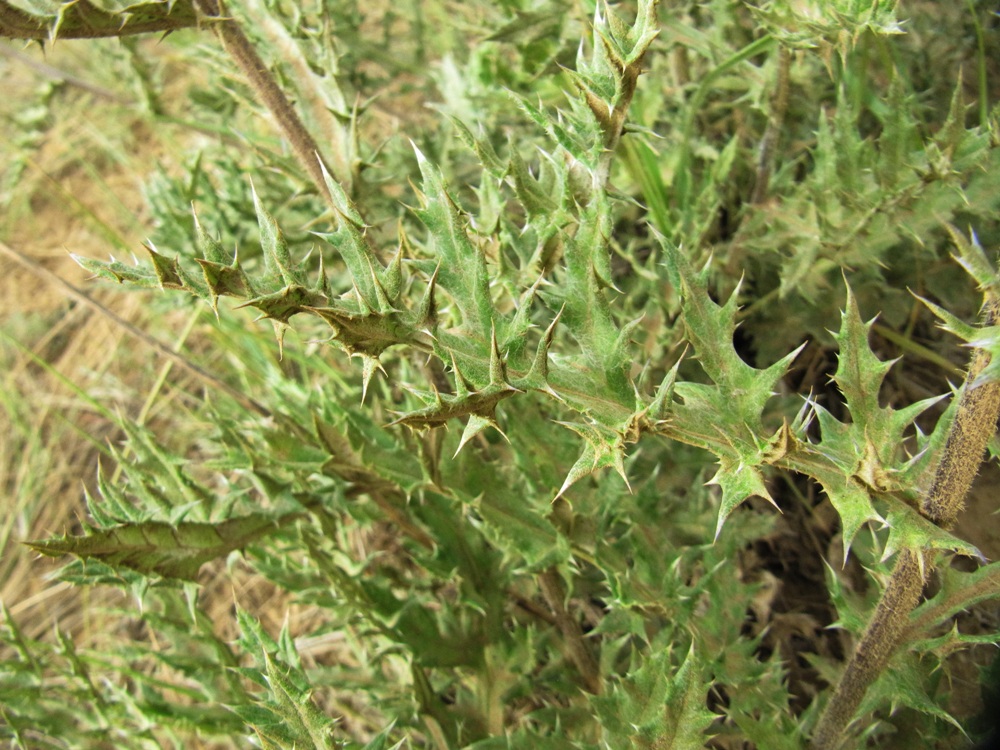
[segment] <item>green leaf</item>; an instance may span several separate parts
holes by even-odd
[[[862,526],[869,522],[885,524],[885,520],[878,513],[873,505],[869,491],[856,480],[832,470],[816,477],[840,517],[844,556],[843,561],[845,565],[855,536]]]
[[[439,260],[437,275],[438,286],[446,291],[454,300],[461,313],[461,327],[469,333],[485,339],[493,329],[494,306],[490,295],[489,282],[484,251],[470,238],[467,221],[445,186],[443,175],[420,151],[415,150],[423,179],[422,185],[421,208],[415,210],[415,214],[430,232],[435,252]]]
[[[757,369],[743,361],[734,346],[735,320],[737,309],[738,290],[734,291],[724,305],[718,305],[710,297],[707,287],[708,266],[695,273],[679,249],[664,241],[668,269],[682,297],[683,317],[687,340],[692,344],[698,361],[715,385],[713,389],[686,384],[683,393],[678,386],[677,395],[697,402],[691,408],[702,412],[698,418],[708,424],[725,423],[718,428],[733,443],[756,447],[755,436],[762,432],[761,415],[777,384],[802,348],[796,349],[766,369]]]
[[[833,377],[845,398],[854,423],[863,426],[876,424],[882,415],[882,410],[879,404],[879,392],[885,376],[895,361],[883,362],[874,355],[867,343],[873,320],[863,324],[853,291],[848,285],[846,310],[842,313],[840,330],[834,336],[840,348],[837,370]]]
[[[900,707],[906,707],[932,716],[948,723],[962,732],[961,724],[928,693],[926,676],[927,664],[921,664],[918,656],[907,649],[898,649],[890,664],[868,690],[855,715],[858,718],[886,705],[893,713]]]
[[[539,572],[569,560],[571,555],[569,542],[530,500],[519,496],[515,492],[500,491],[480,494],[470,504],[479,518],[472,522],[479,527],[486,538],[512,560],[523,560],[526,572]]]
[[[981,551],[974,545],[957,537],[928,520],[916,510],[902,503],[896,503],[887,515],[886,524],[891,528],[883,555],[883,561],[902,549],[924,550],[944,550],[975,558],[985,563],[985,558]]]
[[[106,262],[75,255],[71,255],[74,261],[86,270],[101,278],[118,283],[127,283],[142,288],[148,288],[153,289],[160,288],[160,282],[155,273],[136,265],[129,265],[113,260]]]
[[[597,423],[580,423],[558,422],[577,434],[585,440],[583,451],[569,472],[554,499],[561,497],[569,487],[584,477],[606,467],[614,468],[625,483],[629,487],[624,465],[624,435],[617,431],[605,427]]]
[[[601,720],[605,744],[612,750],[702,750],[709,737],[704,733],[716,716],[705,707],[706,698],[711,682],[704,674],[703,662],[693,646],[679,668],[674,668],[669,649],[661,649],[645,656],[640,667],[616,683],[608,695],[591,699]]]
[[[282,232],[274,219],[263,206],[255,189],[251,182],[251,191],[259,228],[261,243],[264,252],[265,266],[269,274],[280,278],[282,284],[288,286],[299,286],[304,285],[304,281],[300,274],[293,267],[287,243]]]
[[[201,564],[247,546],[301,516],[297,514],[274,516],[258,513],[217,523],[182,522],[174,525],[158,521],[125,524],[108,529],[94,530],[83,536],[70,536],[26,543],[36,552],[53,557],[72,554],[84,559],[95,559],[114,567],[120,566],[145,574],[185,580],[196,580]]]
[[[757,496],[765,499],[777,508],[776,504],[766,487],[763,474],[757,467],[746,465],[724,457],[720,462],[720,468],[708,483],[720,486],[722,490],[722,498],[714,538],[717,540],[727,518],[738,506],[751,496]]]

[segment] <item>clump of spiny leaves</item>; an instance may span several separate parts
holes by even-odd
[[[412,204],[391,244],[375,228],[383,219],[356,200],[343,169],[321,167],[314,191],[327,206],[309,256],[288,241],[262,196],[251,190],[262,253],[256,259],[213,232],[208,214],[194,221],[193,252],[147,246],[148,263],[79,261],[96,275],[131,286],[182,291],[208,302],[219,319],[218,346],[250,366],[239,377],[267,407],[248,414],[230,402],[211,404],[203,467],[192,470],[145,431],[125,426],[135,456],[120,487],[102,479],[87,533],[33,543],[42,553],[78,555],[64,575],[79,583],[117,583],[162,606],[145,621],[178,648],[161,658],[182,674],[176,682],[85,695],[114,723],[130,711],[179,733],[192,727],[207,735],[252,734],[263,747],[383,747],[396,740],[440,747],[703,747],[713,734],[760,747],[802,748],[819,722],[820,701],[796,715],[781,654],[761,660],[766,627],[747,628],[748,612],[767,614],[766,586],[738,564],[748,545],[773,529],[774,516],[745,508],[754,496],[784,507],[775,474],[804,476],[828,497],[839,517],[844,561],[852,550],[881,576],[895,552],[931,569],[941,553],[979,554],[923,512],[922,498],[962,399],[925,436],[913,422],[939,398],[894,407],[879,399],[891,362],[876,356],[854,282],[871,283],[901,236],[885,217],[959,211],[945,193],[982,186],[976,165],[996,158],[990,127],[966,128],[959,96],[937,135],[921,135],[900,78],[893,78],[880,137],[866,140],[851,106],[807,114],[819,126],[808,153],[755,161],[745,132],[714,133],[718,91],[730,86],[761,103],[793,65],[787,47],[820,49],[818,60],[802,53],[803,70],[857,76],[856,45],[897,29],[892,8],[849,5],[800,25],[775,3],[755,11],[765,30],[746,38],[743,12],[723,2],[714,27],[685,26],[683,16],[642,1],[633,20],[600,3],[572,70],[553,73],[566,91],[557,102],[504,91],[533,147],[496,137],[492,109],[482,125],[455,118],[452,131],[480,164],[472,190],[456,190],[445,164],[416,149]],[[323,612],[325,631],[350,633],[349,658],[308,665],[287,628],[275,640],[247,612],[238,611],[239,642],[225,644],[204,621],[193,582],[204,563],[239,549],[255,571]],[[970,638],[930,636],[958,607],[983,597],[997,573],[988,565],[922,604],[905,636],[923,660],[900,649],[836,731],[898,703],[950,722],[927,666]],[[803,298],[841,283],[836,303],[821,299],[838,361],[831,375],[849,416],[840,419],[816,397],[782,392],[805,335],[819,336]],[[285,345],[282,364],[223,297],[274,322],[281,343],[288,327],[304,329],[346,357],[328,359],[326,347]],[[874,604],[848,595],[833,572],[827,581],[840,627],[861,639]],[[728,235],[719,225],[719,212],[741,210],[724,185],[756,163],[759,198]],[[643,93],[643,72],[662,72],[668,50],[687,68],[666,106]],[[774,335],[752,315],[743,326],[759,357],[740,344],[736,328],[752,293],[790,318]],[[996,273],[976,242],[960,240],[957,254],[989,297]],[[17,643],[20,678],[41,684],[46,672],[9,616],[5,639]],[[992,354],[992,327],[974,328],[932,303],[953,330]],[[163,708],[170,690],[185,690],[196,706],[223,705],[228,713],[198,708],[171,717]],[[545,18],[520,10],[498,38],[517,38]],[[773,237],[778,208],[805,218]],[[834,685],[839,665],[817,656],[812,667]],[[807,113],[782,112],[776,95],[767,114],[773,123]],[[679,113],[679,129],[667,132],[662,105]],[[636,227],[637,198],[655,229]],[[993,207],[985,198],[967,213],[985,216]],[[746,264],[746,282],[724,275]],[[844,307],[833,327],[829,304]],[[181,13],[206,4],[175,3]]]

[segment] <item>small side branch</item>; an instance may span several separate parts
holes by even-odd
[[[171,3],[146,2],[128,14],[103,10],[87,0],[65,3],[59,14],[33,14],[19,8],[4,0],[0,0],[0,37],[46,42],[55,38],[66,39],[117,37],[148,33],[168,33],[176,30],[197,26],[198,19],[190,0]]]
[[[185,357],[119,316],[72,284],[22,253],[0,242],[0,253],[12,259],[37,276],[59,288],[69,297],[101,314],[123,330],[216,391],[223,392],[249,411],[266,418],[272,416],[271,411],[258,402],[203,369]]]

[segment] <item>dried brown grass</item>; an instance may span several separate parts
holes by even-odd
[[[29,637],[42,638],[56,626],[86,644],[108,629],[100,606],[120,597],[116,592],[73,589],[50,578],[61,563],[37,558],[19,543],[76,529],[85,515],[84,486],[93,490],[101,445],[120,440],[120,430],[75,390],[92,395],[113,411],[135,416],[142,406],[157,363],[149,351],[135,345],[117,325],[89,309],[69,301],[62,290],[5,257],[0,259],[0,330],[4,334],[0,349],[5,368],[0,385],[0,515],[0,597]],[[140,189],[145,158],[152,162],[164,152],[163,144],[150,137],[141,112],[75,84],[65,84],[49,101],[48,125],[31,149],[8,138],[0,140],[0,163],[10,165],[20,158],[27,162],[0,226],[0,239],[77,286],[82,286],[124,318],[141,326],[149,325],[143,296],[119,294],[87,283],[87,274],[72,261],[70,253],[102,257],[124,245],[140,248],[143,207]],[[39,50],[19,50],[20,57],[0,59],[8,95],[0,103],[0,117],[36,104],[38,87],[52,82],[60,71],[117,94],[122,101],[135,98],[128,91],[114,91],[100,73],[86,67],[86,48],[61,42],[43,56]],[[28,57],[50,68],[34,68],[21,57]]]
[[[193,428],[182,420],[200,404],[203,385],[175,366],[146,410],[163,359],[106,317],[69,299],[63,290],[0,254],[0,367],[0,524],[0,598],[27,637],[50,640],[56,627],[71,636],[79,648],[116,649],[127,640],[145,640],[156,647],[155,636],[115,611],[134,607],[122,592],[111,588],[77,589],[52,577],[64,561],[36,557],[21,542],[78,530],[86,517],[84,487],[94,493],[99,461],[106,476],[115,469],[100,447],[123,439],[120,428],[80,394],[87,394],[111,412],[155,422],[157,434],[174,435],[181,444]],[[148,311],[149,297],[93,284],[69,255],[127,258],[131,250],[140,251],[148,219],[139,187],[153,163],[175,174],[189,150],[175,140],[176,131],[151,128],[143,112],[118,101],[133,98],[87,66],[84,46],[61,42],[43,58],[37,49],[24,52],[58,71],[67,72],[115,95],[107,97],[75,84],[67,85],[50,102],[50,120],[41,140],[28,152],[28,166],[19,179],[17,193],[0,219],[0,240],[79,288],[127,321],[167,343],[175,340],[190,313],[153,317]],[[261,620],[267,632],[276,633],[287,623],[293,636],[302,636],[301,653],[306,665],[336,660],[345,647],[336,637],[311,638],[324,616],[315,608],[295,605],[284,593],[240,563],[229,568],[220,560],[202,571],[199,603],[223,638],[235,638],[234,603]],[[9,96],[0,101],[0,118],[30,104],[40,83],[54,73],[0,55],[0,72],[9,83]],[[9,164],[26,150],[9,140],[0,140],[0,164]],[[196,329],[187,343],[187,351],[204,352],[209,348]],[[172,77],[165,98],[170,98],[191,82]],[[153,44],[146,51],[152,55],[170,53]]]

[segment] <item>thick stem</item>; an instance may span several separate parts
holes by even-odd
[[[844,733],[868,688],[885,668],[907,624],[907,616],[916,606],[923,588],[925,571],[920,552],[908,549],[901,552],[887,587],[863,636],[846,668],[836,689],[813,735],[811,750],[835,750],[840,746]]]
[[[835,750],[840,746],[847,728],[870,685],[878,678],[909,627],[908,616],[918,603],[926,577],[933,565],[932,555],[905,548],[900,555],[887,587],[863,636],[848,664],[813,735],[811,750]],[[964,499],[980,466],[987,443],[995,431],[1000,411],[1000,383],[976,384],[976,380],[990,362],[990,355],[980,348],[974,354],[944,451],[921,509],[928,518],[946,529],[952,525],[963,505]],[[1000,302],[991,296],[987,300],[983,323],[994,326],[1000,317]]]
[[[943,457],[937,467],[931,489],[922,506],[922,513],[941,527],[951,528],[963,506],[964,499],[978,471],[988,442],[994,433],[1000,409],[1000,383],[992,382],[979,385],[975,382],[990,361],[990,356],[984,349],[977,349],[972,358],[955,419],[948,437]],[[983,326],[994,326],[1000,318],[1000,300],[990,299],[987,303],[983,322]]]
[[[239,25],[233,18],[225,16],[220,0],[197,0],[198,7],[211,19],[224,48],[245,76],[261,102],[265,105],[275,119],[279,128],[288,140],[293,152],[319,192],[336,211],[336,208],[326,184],[318,146],[268,69]]]

